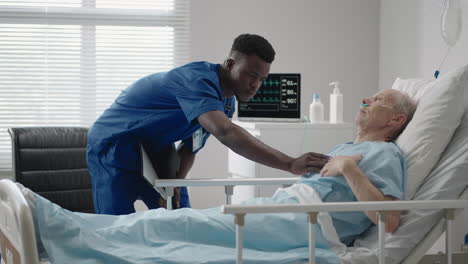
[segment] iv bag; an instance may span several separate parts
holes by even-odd
[[[448,46],[452,46],[456,44],[460,36],[462,28],[462,11],[460,3],[460,0],[445,0],[445,6],[443,14],[441,20],[441,34],[443,39]]]

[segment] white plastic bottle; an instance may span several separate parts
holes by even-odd
[[[323,104],[320,99],[320,95],[318,93],[314,93],[313,96],[313,101],[310,105],[309,114],[310,122],[313,123],[320,123],[324,121],[324,108]]]
[[[339,89],[339,85],[340,83],[336,81],[337,82],[332,82],[328,85],[333,89],[333,91],[330,95],[330,123],[342,123],[343,121],[343,95],[340,91]]]

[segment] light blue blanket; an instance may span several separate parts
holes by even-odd
[[[220,207],[202,210],[184,209],[169,211],[162,209],[153,210],[122,216],[98,215],[71,212],[60,207],[33,193],[31,205],[37,233],[52,263],[114,263],[236,263],[234,216],[220,213]],[[244,263],[299,263],[308,260],[308,233],[307,216],[303,214],[253,214],[246,216],[244,230],[244,248],[243,255]],[[317,263],[336,264],[340,262],[321,234],[320,227],[316,226],[316,248]],[[270,198],[259,198],[246,202],[250,204],[285,204],[298,203],[297,199],[282,191]]]

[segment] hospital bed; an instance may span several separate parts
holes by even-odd
[[[384,251],[385,223],[385,217],[380,216],[384,216],[386,211],[397,210],[403,211],[415,209],[444,209],[444,217],[440,220],[436,226],[418,246],[406,259],[403,264],[416,263],[430,248],[435,241],[446,229],[446,252],[445,256],[448,264],[453,262],[449,259],[452,255],[451,249],[452,233],[452,224],[455,214],[455,209],[468,208],[468,187],[458,200],[426,201],[392,202],[364,202],[342,203],[330,203],[310,206],[306,205],[276,206],[266,205],[262,206],[256,205],[234,205],[230,206],[234,186],[251,185],[282,185],[285,187],[294,183],[299,179],[295,177],[288,178],[247,178],[241,179],[237,178],[215,179],[187,179],[179,180],[154,179],[152,184],[165,198],[168,202],[167,207],[170,211],[172,208],[172,199],[174,187],[195,187],[218,186],[225,187],[226,205],[221,208],[223,213],[231,214],[235,216],[236,229],[236,243],[237,259],[238,263],[242,263],[242,227],[244,224],[244,218],[246,214],[262,213],[277,213],[298,212],[308,214],[310,219],[309,240],[310,259],[314,259],[314,230],[313,225],[317,223],[317,213],[322,212],[373,211],[378,211],[379,219],[379,252]],[[152,169],[149,164],[145,164],[144,175],[153,175]],[[379,254],[379,263],[384,263],[383,254]],[[146,161],[147,155],[142,147],[142,155]]]
[[[447,263],[451,263],[451,251],[452,221],[457,214],[457,209],[468,208],[468,189],[465,189],[458,200],[421,201],[375,202],[328,203],[311,205],[226,205],[221,208],[223,213],[235,215],[236,231],[236,245],[237,263],[242,263],[242,226],[249,223],[244,221],[245,214],[262,213],[271,213],[292,212],[305,213],[309,215],[309,237],[310,263],[314,263],[314,232],[312,227],[316,222],[317,212],[376,210],[380,213],[378,230],[379,236],[378,245],[382,253],[385,249],[385,235],[384,231],[385,223],[385,211],[394,210],[443,209],[444,216],[420,242],[417,246],[402,263],[404,264],[417,263],[439,236],[446,230],[447,240]],[[0,241],[2,253],[2,264],[19,263],[35,264],[42,263],[49,263],[45,260],[39,261],[33,218],[28,203],[19,188],[11,180],[0,180]],[[369,261],[364,263],[377,263],[375,255],[369,254]],[[350,255],[355,251],[363,252],[362,248],[348,248]],[[384,254],[380,253],[378,258],[380,263],[385,263]]]
[[[347,262],[342,259],[343,263],[393,263],[414,264],[419,262],[436,241],[446,230],[446,255],[447,263],[452,263],[450,249],[452,249],[451,229],[452,221],[458,209],[467,207],[468,193],[468,181],[466,172],[468,168],[468,113],[466,105],[465,111],[460,125],[454,133],[448,147],[439,151],[443,152],[440,159],[419,188],[413,200],[394,203],[364,203],[328,204],[313,206],[250,206],[229,205],[233,187],[238,180],[240,185],[247,184],[249,180],[254,184],[261,184],[261,181],[272,184],[271,179],[252,179],[162,180],[153,182],[154,188],[165,188],[172,194],[173,187],[186,186],[190,187],[201,186],[224,186],[226,194],[226,206],[222,209],[224,213],[236,215],[237,232],[237,260],[241,263],[242,255],[242,230],[244,216],[248,213],[284,212],[297,210],[311,215],[310,225],[314,223],[314,218],[317,212],[332,210],[338,211],[342,210],[346,211],[350,210],[361,211],[366,209],[380,211],[383,216],[386,210],[409,210],[402,213],[400,226],[396,233],[383,235],[384,225],[383,219],[381,225],[372,228],[361,237],[357,239],[353,247],[348,247],[348,255],[366,255],[367,260],[362,258],[356,262]],[[280,179],[277,184],[286,185],[291,184],[296,179],[291,178]],[[467,85],[461,85],[467,83],[465,73],[465,79],[460,86],[465,92],[465,106],[467,101]],[[310,259],[313,260],[313,246],[311,247]],[[309,245],[313,245],[312,238]],[[442,90],[440,86],[435,88]]]
[[[379,221],[378,225],[379,235],[379,259],[378,263],[382,264],[385,263],[385,222],[385,213],[388,211],[397,210],[402,211],[418,209],[443,209],[445,213],[446,235],[446,259],[449,264],[453,263],[452,256],[451,243],[453,230],[452,229],[452,222],[455,216],[455,209],[468,208],[468,200],[440,200],[438,201],[403,201],[381,202],[358,202],[336,203],[325,203],[314,205],[237,205],[225,206],[221,209],[223,213],[233,214],[235,216],[236,232],[236,245],[237,263],[242,263],[242,227],[244,224],[244,218],[246,214],[265,213],[282,213],[291,212],[308,214],[309,228],[309,263],[314,263],[315,255],[314,230],[314,226],[317,222],[317,214],[321,212],[342,212],[365,211],[377,211]],[[419,248],[425,252],[430,248]],[[406,261],[403,263],[415,263],[417,262]],[[416,254],[424,254],[422,251]]]
[[[459,209],[468,207],[468,192],[466,176],[467,160],[459,165],[462,169],[453,175],[441,177],[437,175],[426,181],[443,181],[438,184],[429,184],[427,188],[422,187],[423,191],[430,193],[437,189],[443,190],[451,200],[447,200],[447,196],[443,196],[437,201],[367,202],[341,203],[331,203],[312,205],[293,205],[279,206],[229,205],[233,187],[239,185],[260,185],[264,184],[283,185],[293,184],[298,178],[229,179],[197,179],[175,180],[160,180],[153,183],[155,187],[166,193],[166,197],[170,198],[173,188],[180,186],[223,186],[226,191],[226,206],[222,207],[222,213],[233,214],[235,218],[236,228],[236,252],[238,263],[242,263],[242,226],[250,224],[244,221],[245,214],[259,213],[300,212],[309,214],[310,219],[309,225],[314,225],[317,212],[377,210],[383,216],[387,210],[407,210],[423,212],[430,208],[431,213],[413,222],[408,219],[415,218],[409,213],[402,213],[402,224],[397,231],[403,233],[408,232],[408,222],[412,227],[424,225],[426,230],[420,231],[421,235],[415,245],[401,244],[398,249],[394,247],[396,234],[383,234],[384,226],[384,217],[380,218],[380,225],[357,241],[353,247],[348,247],[347,252],[351,259],[359,255],[358,262],[342,262],[346,263],[392,263],[413,264],[418,263],[427,251],[446,230],[447,263],[451,263],[451,250],[452,222]],[[2,264],[19,263],[35,264],[40,263],[48,263],[47,260],[39,261],[33,220],[30,209],[22,193],[14,183],[8,180],[0,180],[0,241],[2,253]],[[310,263],[314,263],[314,251],[313,228],[309,228]],[[398,262],[394,262],[396,254],[400,258]],[[459,190],[463,184],[462,192],[453,189]],[[385,259],[392,255],[392,260]],[[428,223],[427,219],[432,219]]]
[[[174,187],[222,186],[225,188],[226,200],[226,205],[221,208],[223,213],[231,214],[235,216],[236,231],[236,245],[237,263],[242,263],[242,227],[244,224],[244,218],[246,214],[264,213],[278,213],[297,212],[309,214],[309,248],[310,252],[309,259],[314,260],[314,242],[313,225],[317,223],[317,213],[322,212],[376,211],[378,211],[379,218],[378,233],[378,251],[382,253],[385,249],[385,211],[398,210],[402,211],[436,209],[443,211],[443,214],[432,229],[411,252],[401,264],[416,264],[421,259],[443,233],[446,232],[446,263],[453,263],[451,259],[452,255],[452,222],[461,209],[468,208],[468,187],[463,191],[458,200],[418,201],[380,202],[366,202],[330,203],[314,205],[289,205],[285,206],[273,205],[230,205],[230,195],[232,195],[232,187],[239,185],[289,185],[294,183],[298,179],[292,178],[237,179],[229,178],[231,179],[196,179],[174,180],[160,180],[153,185],[157,188],[163,188],[170,190],[168,196],[169,202]],[[379,253],[378,263],[385,263],[384,254]],[[362,250],[357,247],[348,249],[350,252]],[[376,256],[369,256],[370,259]]]
[[[448,229],[446,242],[448,263],[450,263],[450,255],[452,229],[451,224],[458,208],[468,208],[468,189],[466,188],[457,200],[384,202],[331,203],[314,205],[261,206],[255,206],[227,205],[222,208],[222,212],[235,215],[235,222],[237,226],[236,242],[238,263],[241,263],[242,253],[242,227],[244,223],[244,215],[252,213],[287,212],[302,212],[310,215],[310,226],[315,223],[316,213],[332,211],[369,210],[377,210],[383,214],[387,210],[445,209],[437,215],[436,223],[428,233],[420,240],[418,244],[401,263],[406,264],[413,264],[418,262],[444,231]],[[2,264],[17,263],[23,263],[34,264],[39,263],[33,220],[30,209],[22,193],[14,183],[8,180],[0,180],[0,242],[2,250]],[[189,179],[185,180],[163,180],[156,186],[169,188],[180,186],[223,186],[228,190],[232,190],[232,187],[238,184],[243,185],[248,184],[250,180],[234,179]],[[377,255],[381,263],[387,263],[384,258],[385,254],[378,254],[384,252],[385,244],[384,233],[384,218],[381,218],[381,223],[378,228],[379,239],[376,244],[382,249],[374,252],[368,248],[356,247],[347,248],[350,253],[357,252],[361,254],[365,251],[369,255],[369,263],[377,263]],[[266,183],[284,185],[292,184],[297,178],[271,179],[256,179],[249,183],[253,184],[261,184],[262,180]],[[310,247],[310,259],[313,260],[313,227],[309,235],[311,240]],[[228,195],[233,192],[227,191]],[[226,198],[228,203],[230,199]]]
[[[244,218],[246,214],[277,212],[297,212],[309,214],[309,226],[314,225],[317,213],[335,211],[352,211],[374,210],[380,212],[379,225],[372,227],[354,242],[353,246],[347,248],[345,258],[340,257],[340,261],[347,264],[388,263],[416,264],[440,236],[446,231],[447,263],[452,264],[451,253],[452,221],[461,209],[468,207],[468,174],[468,123],[467,108],[461,123],[436,165],[421,185],[412,200],[397,202],[369,202],[335,203],[304,205],[280,205],[274,206],[258,205],[226,205],[221,208],[222,213],[234,215],[236,226],[236,251],[232,251],[236,258],[238,263],[242,263],[242,226],[250,224]],[[2,252],[2,264],[19,263],[35,264],[40,263],[32,214],[28,204],[22,193],[14,183],[8,180],[0,180],[0,241]],[[250,184],[257,185],[262,183],[280,185],[289,185],[295,182],[295,178],[269,179],[212,179],[162,180],[156,181],[150,178],[146,180],[167,197],[169,206],[174,187],[183,186],[193,187],[198,186],[224,186],[227,195],[226,202],[229,204],[233,186]],[[384,234],[385,210],[402,210],[400,226],[396,232]],[[309,263],[314,263],[313,228],[309,228]]]
[[[249,223],[244,221],[244,215],[252,213],[285,212],[302,212],[310,215],[310,226],[315,223],[316,213],[332,211],[367,210],[377,210],[383,215],[386,210],[403,210],[420,211],[424,209],[438,209],[428,216],[423,215],[424,219],[433,219],[430,225],[417,242],[417,246],[407,245],[401,245],[401,248],[408,248],[406,253],[396,252],[402,256],[398,263],[409,264],[416,264],[446,229],[447,255],[448,264],[450,262],[450,255],[452,228],[452,221],[459,209],[468,207],[468,190],[465,170],[461,169],[458,173],[451,175],[429,177],[427,181],[435,180],[443,182],[438,184],[429,184],[427,188],[422,187],[423,191],[431,194],[434,188],[444,190],[444,193],[453,194],[452,201],[446,200],[446,196],[442,196],[443,200],[435,201],[371,202],[341,203],[332,203],[312,205],[264,206],[255,206],[227,205],[222,208],[222,212],[235,215],[237,227],[236,241],[237,253],[238,263],[241,263],[242,255],[242,226]],[[22,193],[13,182],[3,179],[0,183],[0,243],[2,247],[2,263],[39,263],[33,221],[30,209]],[[233,187],[237,185],[258,185],[262,184],[289,185],[295,182],[297,178],[266,178],[262,179],[197,179],[175,180],[160,180],[153,183],[156,188],[165,188],[161,190],[170,198],[173,187],[184,186],[194,187],[199,186],[223,186],[226,191],[226,203],[229,205]],[[392,263],[384,258],[390,255],[395,256],[395,248],[389,248],[385,245],[393,243],[394,234],[383,234],[384,226],[384,218],[381,218],[381,224],[376,228],[376,232],[371,231],[363,237],[362,241],[347,249],[350,255],[360,255],[359,263]],[[310,231],[310,263],[313,263],[314,252],[313,227]],[[407,232],[408,218],[413,218],[408,214],[402,213],[402,221],[401,232]],[[429,224],[420,220],[413,222],[413,226]],[[459,163],[459,167],[464,168],[468,167],[468,162]],[[463,187],[461,194],[452,188],[459,188],[462,183]]]

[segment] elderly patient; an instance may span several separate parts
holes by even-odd
[[[408,96],[396,90],[389,89],[381,91],[373,96],[363,100],[360,111],[356,115],[356,124],[357,128],[355,142],[338,145],[329,153],[331,157],[329,162],[325,165],[319,174],[304,175],[311,178],[300,180],[299,184],[306,184],[318,192],[323,202],[364,201],[375,201],[398,200],[403,198],[406,174],[406,166],[404,157],[397,145],[392,143],[404,129],[413,116],[416,106]],[[378,223],[376,212],[357,213],[331,213],[333,222],[341,241],[349,245],[356,236],[365,231],[372,223]],[[394,232],[399,224],[400,212],[391,212],[387,217],[386,232]],[[293,194],[298,192],[290,191],[289,193]]]
[[[197,210],[188,208],[172,211],[161,209],[145,211],[123,216],[95,215],[70,212],[55,205],[26,189],[22,189],[33,211],[37,235],[52,263],[227,263],[233,261],[235,241],[233,216],[221,214],[219,208]],[[279,189],[271,198],[258,198],[245,202],[249,204],[278,204],[359,201],[378,201],[403,199],[406,173],[405,159],[399,148],[393,142],[409,122],[415,110],[415,105],[408,96],[395,90],[383,90],[371,97],[364,99],[356,116],[356,137],[354,142],[338,145],[329,153],[330,157],[319,173],[306,174],[294,185],[285,189]],[[244,234],[245,262],[258,263],[286,263],[299,259],[307,258],[308,228],[305,214],[288,213],[284,214],[254,214],[246,216]],[[319,215],[319,223],[316,227],[316,249],[319,263],[338,263],[336,246],[332,246],[333,234],[338,243],[351,244],[356,237],[377,221],[375,212],[345,212]],[[392,212],[388,217],[387,232],[394,232],[399,224],[399,212]]]

